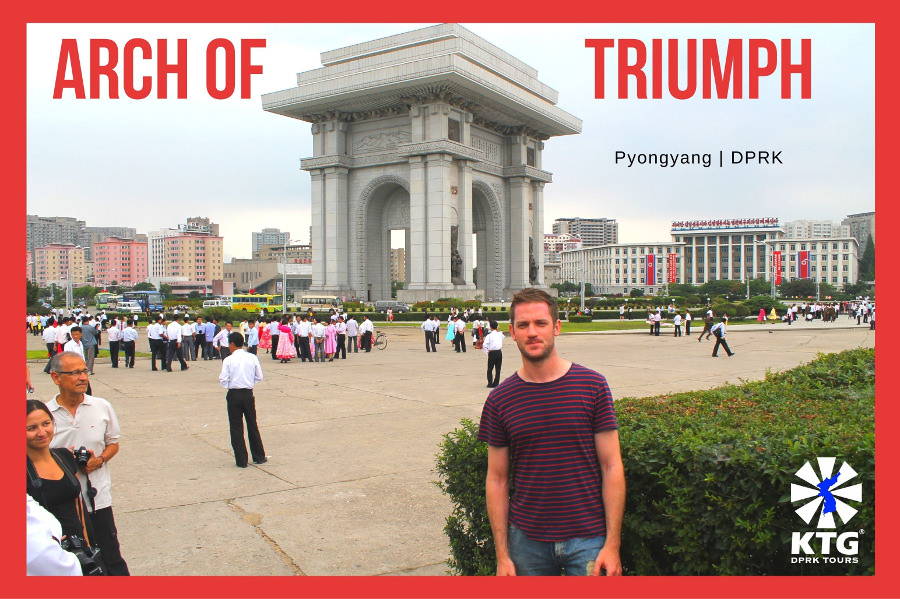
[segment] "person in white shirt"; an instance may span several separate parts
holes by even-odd
[[[426,352],[436,351],[435,344],[434,321],[431,317],[427,317],[420,327],[425,332],[425,340]]]
[[[26,493],[27,538],[26,559],[26,576],[82,576],[82,571],[79,562],[75,554],[61,548],[60,541],[62,534],[62,528],[57,519]]]
[[[311,327],[311,334],[314,347],[313,353],[315,362],[324,362],[325,360],[324,346],[326,331],[325,325],[321,322],[313,318],[313,323]]]
[[[268,325],[271,341],[271,356],[273,360],[277,359],[276,356],[277,350],[280,334],[278,327],[280,323],[280,320],[274,317]]]
[[[84,358],[84,348],[81,340],[82,334],[82,328],[79,326],[73,326],[69,331],[71,339],[64,344],[62,352],[74,352],[80,355],[83,360]]]
[[[487,372],[488,388],[495,388],[499,383],[500,375],[502,364],[502,353],[503,335],[499,330],[497,321],[491,320],[490,322],[491,332],[485,337],[482,349],[488,355],[487,368]]]
[[[122,343],[125,355],[125,366],[128,368],[134,368],[135,355],[136,349],[136,342],[139,335],[132,319],[127,319],[126,326],[122,333]]]
[[[70,317],[63,317],[56,329],[57,353],[61,352],[64,345],[69,339],[69,332],[72,320]]]
[[[674,336],[677,337],[682,336],[681,328],[682,318],[680,314],[676,311],[673,319],[674,329],[675,327]]]
[[[57,332],[56,321],[53,319],[47,321],[49,322],[43,332],[42,336],[47,348],[49,358],[44,370],[45,375],[50,373],[50,360],[57,352],[58,348],[56,336]]]
[[[721,322],[714,324],[709,331],[716,337],[716,342],[712,353],[712,357],[718,357],[717,353],[720,345],[724,348],[729,357],[733,356],[735,352],[731,351],[725,339],[726,330],[727,316],[723,316]]]
[[[372,347],[372,335],[374,330],[374,326],[371,320],[365,314],[363,317],[363,322],[360,324],[359,331],[362,337],[362,341],[361,343],[363,348],[366,352],[370,352]]]
[[[335,356],[336,358],[339,354],[342,359],[346,359],[346,339],[347,327],[343,317],[339,315],[335,325],[337,341]]]
[[[460,317],[456,317],[454,320],[454,325],[456,333],[454,339],[455,350],[458,354],[460,352],[466,353],[466,343],[465,338],[466,322]]]
[[[433,318],[434,323],[434,327],[433,329],[435,344],[440,344],[440,330],[441,322],[438,316],[436,314]]]
[[[187,317],[185,317],[185,321],[182,327],[181,335],[182,349],[182,354],[185,360],[196,361],[197,354],[197,350],[194,337],[195,333],[195,327],[193,322]]]
[[[119,347],[122,333],[117,324],[117,320],[113,319],[110,323],[110,325],[107,330],[112,368],[118,368],[119,358]]]
[[[219,358],[223,360],[230,354],[229,337],[233,329],[233,324],[229,321],[225,323],[225,324],[215,336],[213,340],[213,352],[218,351]]]
[[[189,369],[184,359],[182,348],[182,329],[181,316],[178,314],[173,314],[173,320],[168,326],[166,330],[166,335],[168,339],[167,366],[166,371],[173,372],[171,367],[175,357],[177,357],[180,363],[182,371]]]
[[[353,316],[349,316],[346,318],[348,342],[348,352],[351,351],[357,354],[359,348],[358,337],[359,325]]]
[[[220,384],[228,390],[226,396],[231,442],[237,467],[248,468],[248,454],[243,432],[245,419],[251,456],[255,464],[264,464],[267,460],[257,423],[255,400],[253,392],[255,384],[264,379],[258,356],[243,350],[244,340],[240,333],[232,332],[228,337],[230,355],[223,360],[222,368],[219,378]]]
[[[164,325],[165,320],[164,315],[159,314],[155,323],[151,323],[147,328],[147,333],[151,356],[151,370],[155,371],[159,370],[156,364],[157,356],[160,360],[160,365],[162,370],[167,370],[166,349],[165,339],[166,329]]]

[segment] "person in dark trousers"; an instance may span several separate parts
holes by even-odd
[[[263,375],[258,357],[244,350],[244,338],[240,332],[231,332],[228,337],[230,354],[223,360],[221,372],[219,376],[220,384],[227,389],[226,400],[231,442],[237,467],[244,468],[248,467],[248,454],[244,439],[244,420],[246,420],[247,432],[251,456],[255,464],[267,463],[265,452],[257,424],[255,400],[253,391],[255,384],[263,380]]]
[[[719,323],[717,323],[711,327],[711,332],[716,338],[716,342],[712,353],[712,357],[718,357],[717,353],[720,345],[723,347],[729,357],[733,356],[735,354],[730,349],[725,339],[727,318],[723,317]]]
[[[495,388],[499,383],[502,364],[502,354],[503,334],[499,331],[498,324],[495,320],[491,320],[490,323],[491,332],[485,336],[482,347],[483,351],[487,354],[488,358],[487,365],[487,388]]]
[[[713,310],[709,309],[706,314],[704,323],[704,327],[702,331],[698,337],[698,342],[702,341],[704,334],[706,335],[706,339],[708,340],[710,336],[711,332],[711,328],[714,322],[714,315]]]

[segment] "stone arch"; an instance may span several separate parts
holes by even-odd
[[[389,174],[376,177],[369,181],[360,193],[355,211],[357,243],[357,261],[356,286],[358,298],[366,299],[369,286],[373,282],[369,280],[373,265],[373,261],[378,259],[377,255],[372,255],[371,248],[374,242],[370,241],[372,233],[369,229],[371,225],[370,210],[376,202],[391,202],[392,196],[402,189],[405,193],[408,201],[410,186],[409,181],[403,177],[395,174]],[[380,286],[376,284],[375,293],[382,293]],[[388,297],[390,291],[388,287]]]
[[[485,256],[482,264],[488,266],[484,270],[478,269],[478,288],[484,289],[485,301],[502,297],[505,278],[505,271],[503,257],[503,248],[504,232],[501,202],[496,189],[489,183],[479,178],[472,181],[473,199],[472,212],[477,212],[476,204],[481,203],[486,205],[489,212],[483,215],[490,218],[490,222],[485,222],[489,235],[485,236],[488,243],[484,250],[479,249],[478,254]],[[480,263],[476,259],[476,266]]]

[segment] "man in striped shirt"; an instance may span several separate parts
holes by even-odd
[[[556,303],[546,292],[531,287],[516,294],[510,306],[510,335],[522,355],[523,367],[492,390],[484,406],[478,439],[488,443],[487,506],[497,557],[497,575],[602,575],[621,575],[620,539],[625,500],[625,481],[611,392],[602,374],[559,358],[554,343],[561,329]],[[510,498],[510,464],[515,462],[514,493]]]

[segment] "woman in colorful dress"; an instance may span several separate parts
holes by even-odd
[[[265,324],[261,326],[261,330],[259,336],[259,348],[265,349],[268,354],[271,347],[271,333],[269,330],[269,325],[271,322],[271,318],[265,319]],[[259,321],[262,323],[262,319]]]
[[[325,328],[325,332],[324,353],[329,362],[333,360],[334,353],[336,352],[337,343],[336,338],[336,329],[333,322],[329,321]]]
[[[279,335],[278,347],[275,349],[276,353],[276,357],[280,359],[281,363],[288,363],[292,358],[296,357],[296,349],[294,345],[293,334],[291,328],[288,324],[289,320],[287,316],[285,316],[278,327]]]
[[[758,321],[761,325],[765,322],[766,318],[766,313],[765,308],[760,308],[760,311],[758,317]]]

